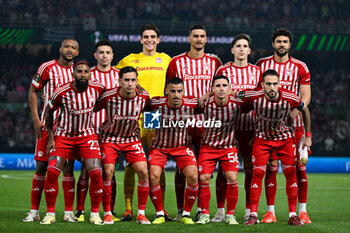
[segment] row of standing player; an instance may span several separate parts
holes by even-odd
[[[203,81],[214,75],[215,71],[220,64],[210,65],[210,61],[214,59],[219,60],[207,55],[204,52],[204,47],[206,40],[206,33],[204,28],[199,27],[191,29],[190,36],[191,48],[190,52],[178,56],[173,59],[168,70],[168,77],[172,76],[171,72],[178,69],[179,71],[173,76],[178,76],[185,80],[185,93],[187,88],[194,95],[200,96],[201,90],[191,90],[190,88],[193,84],[192,80],[198,80],[197,86],[204,86],[208,83]],[[304,91],[305,87],[309,87],[307,81],[303,84],[300,79],[304,76],[303,71],[308,74],[307,68],[300,70],[300,62],[297,62],[299,65],[295,65],[295,59],[289,58],[288,51],[290,47],[291,36],[287,42],[283,40],[276,40],[277,37],[288,37],[288,34],[284,33],[273,38],[273,45],[275,49],[275,55],[269,59],[265,68],[265,69],[272,68],[279,69],[280,74],[282,73],[289,78],[290,83],[294,85],[291,90],[299,88],[298,82],[302,84],[299,91]],[[250,52],[250,46],[248,42],[248,45],[237,45],[236,52],[235,51],[235,45],[232,46],[232,52],[235,56],[235,61],[231,64],[227,64],[223,67],[231,67],[234,72],[237,72],[237,75],[226,75],[231,78],[237,77],[237,80],[231,80],[232,87],[236,89],[245,89],[252,86],[243,86],[245,85],[241,82],[253,81],[252,85],[254,87],[254,77],[259,76],[251,72],[251,67],[257,68],[247,63],[247,57]],[[156,45],[159,41],[158,32],[155,36],[151,36],[143,41],[144,49],[153,46],[155,53]],[[245,161],[246,181],[246,185],[249,184],[249,173],[251,178],[251,171],[249,172],[249,163]],[[178,198],[178,207],[181,212],[181,198]],[[237,83],[239,85],[243,85],[240,87],[234,86],[233,83]],[[223,209],[219,207],[217,216]],[[133,62],[137,63],[140,62],[137,58]],[[190,74],[194,71],[197,77]],[[305,94],[307,104],[307,94],[311,93],[309,92]],[[159,61],[159,56],[156,56],[156,60]],[[238,51],[240,46],[243,51]],[[138,71],[142,74],[142,68]],[[307,66],[301,64],[302,68]],[[147,31],[152,34],[152,30]],[[181,64],[184,68],[179,68]],[[283,83],[288,83],[282,79]],[[240,146],[241,152],[242,154],[242,146]],[[301,97],[305,97],[303,93]],[[255,85],[258,85],[256,80]],[[225,205],[224,200],[222,205]],[[292,79],[299,79],[296,81]],[[143,36],[142,34],[141,43]],[[183,73],[182,71],[187,71]],[[244,142],[248,140],[243,140]]]

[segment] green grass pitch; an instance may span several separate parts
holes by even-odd
[[[244,182],[244,173],[240,172],[238,177],[239,187],[239,199],[235,214],[241,225],[229,226],[224,223],[212,223],[205,225],[186,225],[175,222],[167,222],[161,225],[139,225],[135,221],[127,222],[120,222],[113,225],[95,226],[87,222],[83,223],[67,223],[63,221],[63,217],[64,205],[61,184],[56,206],[56,223],[51,225],[45,226],[41,225],[37,222],[31,223],[23,223],[22,220],[26,215],[30,208],[30,193],[33,171],[2,171],[0,173],[0,232],[47,232],[51,233],[56,232],[166,232],[267,232],[301,232],[305,233],[310,232],[331,232],[335,233],[340,232],[350,232],[350,176],[347,174],[309,174],[308,212],[313,224],[298,227],[287,225],[288,213],[287,200],[285,192],[285,184],[283,175],[278,174],[278,190],[276,200],[276,210],[277,222],[272,224],[260,224],[252,226],[246,226],[242,225],[245,205]],[[166,202],[165,207],[169,214],[174,217],[176,213],[176,206],[174,186],[174,172],[167,172]],[[121,216],[124,210],[124,204],[122,191],[123,181],[123,172],[117,172],[117,195],[116,212],[118,216]],[[215,214],[216,208],[214,180],[212,180],[211,185],[212,195],[210,208],[211,216]],[[265,193],[262,192],[259,209],[259,220],[266,211]],[[151,202],[149,199],[146,210],[146,215],[151,221],[154,219],[155,211]],[[40,215],[42,219],[45,214],[45,202],[43,196],[40,209]],[[88,212],[90,204],[89,199],[87,199],[86,208]],[[137,207],[137,199],[135,194],[134,201],[134,207]],[[195,208],[193,208],[192,217],[195,215]],[[88,220],[88,213],[86,213],[84,218]],[[76,173],[76,180],[79,174]],[[101,217],[102,215],[102,207],[101,205]]]

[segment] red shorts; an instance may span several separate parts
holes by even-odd
[[[238,172],[239,168],[238,167],[239,164],[238,159],[238,153],[236,147],[221,149],[219,149],[205,145],[203,145],[200,149],[199,159],[198,164],[200,174],[211,174],[214,172],[217,161],[220,161],[220,164],[224,172],[229,171],[233,171]]]
[[[80,158],[87,159],[101,159],[100,146],[99,148],[98,139],[96,135],[87,135],[89,136],[77,137],[71,137],[55,136],[55,150],[50,152],[50,156],[58,156],[63,158],[67,160],[71,160],[77,158],[78,154]]]
[[[163,169],[166,164],[167,160],[167,157],[170,156],[175,159],[177,165],[181,170],[182,171],[186,166],[193,165],[197,166],[197,161],[194,155],[194,153],[190,147],[182,146],[183,147],[169,148],[164,148],[156,149],[158,148],[151,149],[149,153],[148,160],[150,166],[154,165],[158,165],[159,166]]]
[[[240,153],[241,157],[246,157],[251,158],[252,154],[252,149],[255,133],[254,131],[236,131],[236,139],[238,143]]]
[[[37,161],[48,161],[48,157],[46,151],[47,151],[48,137],[48,132],[44,129],[41,131],[42,137],[41,139],[37,139],[36,142],[35,154],[34,159]]]
[[[277,157],[275,157],[281,161],[283,165],[295,165],[297,161],[296,153],[297,147],[294,138],[290,138],[283,140],[267,140],[259,138],[255,138],[253,146],[252,156],[252,160],[253,166],[265,166],[273,153],[275,153]]]
[[[298,146],[302,136],[304,135],[304,128],[302,127],[296,127],[295,130],[295,144]],[[279,159],[276,154],[277,153],[273,152],[270,158],[270,160],[277,160]],[[299,160],[299,153],[297,153],[297,157]],[[311,154],[311,150],[310,149],[309,154]]]
[[[103,143],[101,144],[102,158],[102,164],[115,164],[117,160],[119,157],[119,152],[123,152],[124,155],[127,162],[133,165],[134,163],[143,161],[147,162],[146,156],[142,146],[141,141],[136,141],[138,142],[126,143]]]

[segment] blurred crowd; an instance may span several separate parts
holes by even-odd
[[[219,1],[199,0],[188,1],[184,0],[93,0],[89,1],[79,0],[72,1],[66,0],[52,0],[48,1],[42,0],[29,0],[25,1],[13,0],[0,0],[1,9],[0,12],[0,20],[10,20],[10,22],[15,22],[19,20],[38,20],[44,23],[49,22],[53,19],[63,23],[73,22],[78,23],[85,19],[92,19],[99,23],[116,23],[120,20],[135,20],[139,19],[144,20],[154,20],[178,22],[183,21],[201,22],[209,26],[214,22],[226,23],[226,25],[235,25],[251,27],[260,27],[272,22],[284,24],[306,25],[328,25],[329,27],[342,26],[348,27],[350,24],[350,19],[347,14],[350,10],[350,1],[344,0],[312,0],[308,1],[300,0],[226,0]]]

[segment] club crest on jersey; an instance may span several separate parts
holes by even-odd
[[[146,112],[148,111],[144,112],[143,123],[144,130],[145,129],[160,129],[161,127],[161,113],[158,112],[160,111],[152,112]]]
[[[287,69],[285,72],[286,75],[288,76],[292,76],[293,74],[293,70],[291,69]]]
[[[138,114],[141,112],[141,106],[137,104],[137,106],[136,104],[134,109],[137,115]]]
[[[39,74],[37,74],[34,79],[36,82],[39,82],[41,78]]]
[[[278,112],[278,118],[279,118],[283,117],[286,113],[286,110],[284,109],[280,109]]]
[[[90,96],[89,97],[89,102],[94,103],[95,101],[95,97],[96,96],[92,95]]]
[[[210,68],[210,64],[206,63],[204,63],[204,68],[205,70],[209,70]]]
[[[251,82],[255,80],[256,79],[256,75],[253,73],[249,75],[249,78]]]
[[[157,63],[162,63],[162,59],[159,57],[157,57],[156,60]]]

